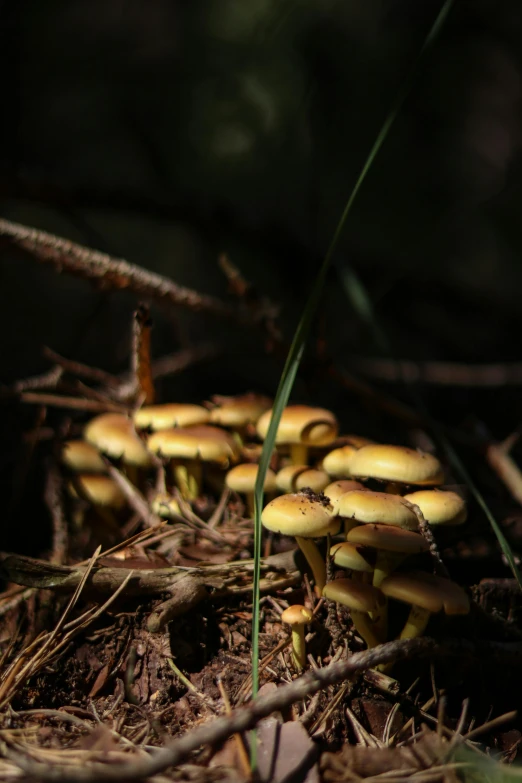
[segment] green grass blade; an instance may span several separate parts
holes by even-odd
[[[264,444],[260,461],[255,491],[254,536],[253,614],[252,625],[252,670],[253,696],[257,694],[259,686],[259,639],[260,597],[259,593],[261,548],[261,514],[263,503],[263,489],[266,473],[275,443],[275,437],[283,409],[287,405],[305,347],[306,341],[321,295],[323,285],[329,267],[336,250],[348,216],[361,187],[399,112],[411,88],[420,63],[435,41],[453,4],[453,0],[446,0],[443,5],[423,45],[416,62],[409,77],[402,87],[379,132],[348,199],[318,273],[310,295],[307,301],[288,354],[276,395],[270,424]],[[256,766],[256,743],[254,738],[251,744],[251,762],[254,770]]]

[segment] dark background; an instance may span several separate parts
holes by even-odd
[[[429,0],[308,0],[74,1],[6,0],[0,3],[0,64],[3,84],[0,135],[0,213],[6,218],[47,230],[161,272],[183,284],[226,299],[228,285],[216,262],[224,250],[261,294],[282,305],[282,330],[289,340],[347,198],[384,119],[411,69],[442,3]],[[369,331],[354,312],[342,287],[341,272],[349,263],[363,281],[396,357],[422,361],[495,362],[520,360],[522,265],[521,117],[522,97],[522,7],[518,0],[456,0],[438,42],[428,56],[352,211],[328,280],[316,329],[337,363],[354,371],[357,358],[383,355]],[[3,384],[43,371],[49,366],[41,352],[44,344],[71,358],[118,372],[128,367],[130,319],[137,300],[131,294],[98,292],[86,282],[55,273],[5,246],[0,247],[0,324]],[[155,356],[211,338],[223,348],[220,356],[162,384],[163,397],[197,400],[217,394],[255,389],[274,394],[284,357],[265,354],[261,335],[228,325],[211,316],[153,308]],[[518,427],[522,410],[520,389],[511,385],[483,391],[472,387],[421,387],[422,396],[434,416],[455,426],[503,438]],[[345,427],[375,437],[412,441],[405,425],[361,400],[312,367],[302,374],[295,388],[295,399],[333,406]],[[36,412],[12,403],[6,406],[4,447],[1,460],[3,492],[10,496],[21,434],[34,420]],[[408,389],[384,383],[382,391],[411,402]]]

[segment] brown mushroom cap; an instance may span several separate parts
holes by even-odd
[[[115,459],[120,459],[126,464],[141,467],[149,467],[151,463],[150,455],[134,428],[132,421],[124,415],[115,413],[108,413],[97,416],[86,425],[84,432],[85,439],[103,453]]]
[[[237,427],[243,427],[248,424],[255,424],[263,413],[271,407],[273,403],[272,399],[255,393],[248,393],[243,395],[228,397],[215,395],[211,401],[216,405],[210,411],[210,421],[214,424],[232,428]]]
[[[447,615],[466,615],[470,609],[470,603],[468,597],[462,588],[451,580],[423,572],[412,572],[410,573],[394,573],[386,577],[381,584],[381,590],[386,596],[426,610],[433,614],[443,610]]]
[[[217,462],[225,466],[238,457],[239,447],[233,437],[223,430],[209,425],[202,425],[189,428],[176,428],[159,431],[152,434],[148,440],[148,447],[150,451],[169,458],[192,459],[199,459],[203,461]]]
[[[135,426],[140,429],[145,429],[149,428],[155,431],[175,427],[187,427],[200,424],[205,424],[210,418],[210,414],[208,410],[202,406],[193,404],[175,403],[164,403],[166,404],[151,405],[145,406],[134,412],[133,418]]]
[[[341,568],[350,569],[362,572],[370,572],[374,571],[376,555],[375,551],[369,548],[355,544],[346,541],[332,546],[330,550],[330,554],[335,564]]]
[[[351,475],[407,484],[426,485],[440,485],[444,480],[442,467],[438,459],[429,453],[400,446],[380,444],[371,444],[362,447],[356,451],[350,463]]]
[[[308,538],[323,537],[329,533],[334,534],[338,532],[339,526],[339,520],[332,516],[332,507],[320,499],[303,492],[278,496],[263,509],[261,517],[262,524],[267,529],[284,535]]]
[[[119,486],[110,477],[98,474],[90,475],[86,474],[84,475],[78,475],[73,482],[68,485],[68,489],[71,496],[76,498],[81,497],[93,504],[102,507],[110,508],[118,510],[122,508],[126,503],[126,498]]]
[[[225,482],[228,488],[240,493],[250,493],[254,492],[258,471],[258,465],[253,463],[243,463],[232,468],[226,475]],[[265,476],[264,489],[265,492],[274,492],[276,489],[276,477],[274,472],[270,469],[268,469]]]
[[[380,523],[384,525],[396,526],[408,530],[418,530],[418,521],[414,511],[405,504],[400,496],[387,493],[376,492],[367,490],[353,490],[342,495],[334,504],[334,512],[345,519],[353,519],[362,523]]]
[[[71,471],[75,473],[106,473],[106,466],[98,450],[91,444],[83,440],[70,440],[63,443],[61,455],[61,462]]]
[[[346,477],[351,475],[350,470],[351,461],[358,448],[350,444],[348,444],[341,447],[333,449],[323,459],[322,464],[323,468],[332,478],[337,477]]]
[[[333,413],[325,409],[311,407],[304,405],[293,405],[285,408],[282,414],[276,437],[276,444],[294,444],[301,443],[308,446],[322,446],[327,445],[335,439],[338,431],[338,423]],[[267,410],[259,419],[257,423],[257,431],[260,438],[265,440],[273,410]]]
[[[327,583],[323,589],[323,596],[330,600],[335,601],[353,610],[367,613],[372,612],[377,612],[383,605],[385,601],[383,595],[379,589],[369,584],[347,578],[341,578]]]
[[[305,625],[311,622],[313,618],[313,614],[309,609],[302,605],[291,605],[281,613],[281,621],[292,626]]]
[[[465,500],[455,492],[447,490],[430,489],[417,491],[404,496],[406,500],[413,504],[418,505],[426,521],[434,525],[456,525],[464,523],[467,517],[467,509]]]
[[[330,480],[327,474],[321,470],[310,468],[305,465],[288,465],[281,469],[276,476],[276,484],[278,489],[283,492],[295,492],[307,487],[311,488],[314,492],[322,492]]]
[[[332,505],[335,506],[337,500],[343,495],[350,491],[359,490],[365,491],[364,485],[357,481],[348,479],[335,481],[329,484],[324,488],[323,493],[329,498]]]
[[[349,531],[346,537],[348,542],[378,549],[383,551],[407,554],[419,554],[429,550],[429,544],[421,534],[390,525],[380,524],[367,524],[356,527]]]

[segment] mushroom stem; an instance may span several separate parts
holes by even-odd
[[[406,556],[401,553],[394,553],[377,550],[377,555],[373,578],[373,586],[379,587],[386,576],[388,576],[397,567],[402,563]],[[386,598],[378,616],[372,618],[375,622],[378,633],[383,639],[387,639],[388,629],[388,600]]]
[[[307,465],[308,455],[308,446],[303,443],[295,443],[290,445],[290,455],[292,464],[297,465]]]
[[[360,524],[357,520],[344,518],[343,520],[344,528],[344,532],[345,536],[347,536],[349,532]]]
[[[300,671],[304,669],[306,664],[306,647],[304,626],[300,624],[292,628],[292,659],[297,670]]]
[[[195,460],[187,460],[182,463],[176,460],[173,465],[174,481],[184,499],[189,501],[197,498],[200,492],[202,481],[201,460],[193,459]]]
[[[297,543],[308,563],[312,571],[315,583],[315,590],[320,598],[324,587],[326,583],[326,565],[317,546],[313,540],[299,536],[296,536]]]
[[[369,649],[377,646],[382,642],[376,625],[370,618],[366,612],[350,609],[350,614],[353,624],[356,630],[366,643]]]
[[[247,509],[249,516],[253,520],[255,511],[255,492],[246,492],[246,501]]]
[[[385,492],[388,494],[401,495],[401,486],[399,483],[395,482],[391,481],[393,482],[388,482],[386,485]]]
[[[412,606],[407,620],[400,634],[399,639],[406,639],[419,637],[423,634],[431,615],[429,611],[420,607]]]

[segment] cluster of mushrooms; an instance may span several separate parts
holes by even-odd
[[[294,404],[284,409],[276,437],[276,452],[263,486],[269,501],[262,513],[262,524],[269,532],[294,537],[310,567],[316,594],[349,608],[354,627],[370,648],[388,639],[388,598],[411,605],[411,610],[399,638],[409,638],[422,634],[432,613],[468,614],[470,601],[462,588],[448,579],[420,570],[396,571],[405,560],[430,550],[428,538],[419,531],[425,527],[462,524],[467,514],[465,501],[456,492],[439,489],[444,480],[442,466],[434,455],[405,447],[375,443],[356,435],[339,436],[337,419],[329,410]],[[251,513],[262,439],[266,436],[271,416],[271,400],[255,393],[234,397],[217,397],[207,406],[173,403],[143,406],[130,417],[116,413],[99,414],[86,425],[83,439],[64,443],[62,462],[73,476],[70,490],[106,513],[119,510],[127,503],[121,489],[107,473],[106,457],[117,460],[130,481],[143,490],[155,459],[161,459],[167,468],[167,488],[151,498],[153,511],[166,518],[180,510],[172,493],[174,486],[188,503],[201,496],[203,486],[226,487],[244,496]],[[294,663],[299,670],[305,666],[304,627],[312,618],[308,608],[296,604],[283,612],[282,620],[292,626]],[[327,583],[326,560],[317,544],[318,540],[336,537],[327,554],[341,575]]]

